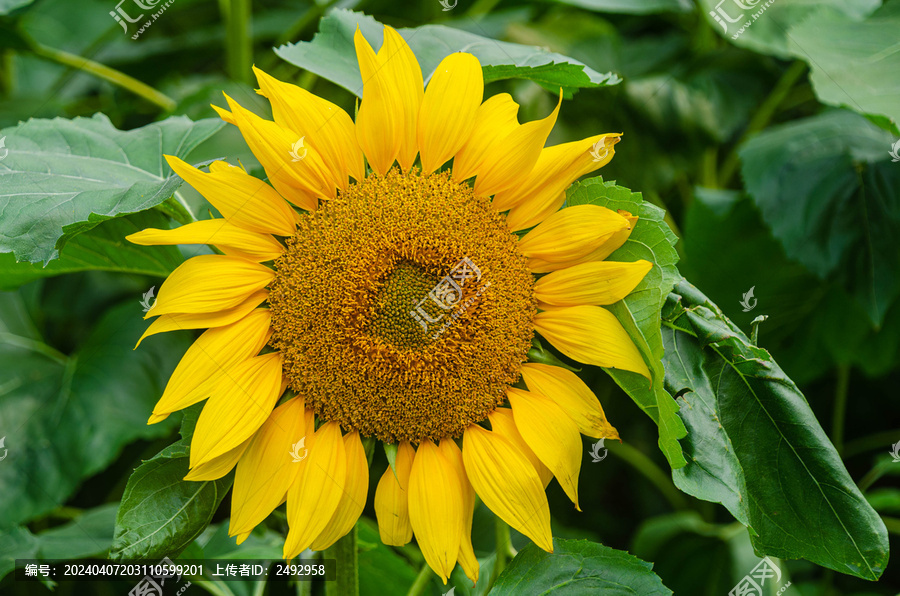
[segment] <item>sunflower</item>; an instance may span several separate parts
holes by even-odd
[[[142,337],[177,329],[206,329],[181,359],[148,423],[206,399],[191,441],[189,480],[215,480],[235,469],[229,534],[241,541],[285,500],[289,528],[283,556],[329,547],[353,528],[367,501],[369,475],[364,437],[390,444],[395,457],[377,484],[374,506],[383,543],[400,546],[415,537],[428,564],[446,582],[457,561],[472,582],[479,575],[470,535],[476,495],[499,517],[548,552],[553,550],[546,487],[554,476],[576,506],[582,444],[579,436],[618,438],[594,394],[575,374],[560,366],[528,361],[536,332],[574,361],[651,376],[641,355],[617,319],[604,307],[626,297],[651,269],[651,262],[604,262],[628,237],[638,218],[591,204],[561,208],[569,184],[610,161],[620,134],[606,134],[544,148],[561,105],[545,118],[520,125],[517,105],[507,93],[484,99],[480,61],[468,52],[446,56],[425,88],[419,63],[401,36],[387,26],[377,54],[357,30],[355,44],[364,87],[356,122],[338,106],[257,70],[259,93],[271,101],[273,121],[261,118],[226,96],[230,110],[217,109],[223,119],[237,127],[266,172],[267,183],[226,162],[213,162],[206,173],[168,155],[171,168],[205,197],[223,216],[167,230],[147,229],[128,237],[137,245],[210,244],[220,253],[191,257],[167,278],[146,317],[157,317]]]

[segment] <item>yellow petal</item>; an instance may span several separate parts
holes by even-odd
[[[356,140],[355,126],[349,115],[340,107],[297,86],[283,82],[254,67],[260,87],[260,94],[268,98],[272,106],[274,122],[303,136],[308,144],[315,149],[322,158],[336,185],[341,189],[347,189],[349,175],[360,181],[364,175],[364,167],[362,153]]]
[[[254,434],[268,418],[278,399],[282,381],[282,359],[279,352],[251,358],[240,363],[225,372],[215,386],[199,417],[191,443],[190,464],[192,468],[234,448]]]
[[[595,250],[581,257],[575,259],[558,261],[547,261],[540,259],[532,258],[528,260],[528,268],[535,273],[543,273],[562,269],[584,263],[604,260],[627,241],[639,218],[624,210],[617,210],[618,214],[625,218],[628,223],[626,228],[621,229],[608,238]]]
[[[402,546],[408,543],[412,537],[412,528],[409,521],[408,506],[408,480],[414,458],[415,452],[409,442],[399,442],[394,468],[389,466],[381,478],[376,489],[375,502],[375,510],[381,539],[384,544],[392,546]]]
[[[252,112],[243,108],[230,97],[225,95],[234,116],[236,124],[249,147],[264,169],[274,187],[288,200],[304,209],[314,209],[316,205],[315,201],[310,201],[310,197],[330,199],[336,195],[336,187],[321,157],[313,147],[303,144],[301,149],[295,146],[303,136],[296,132],[282,127],[274,122],[261,118]]]
[[[582,434],[595,438],[619,439],[619,434],[609,422],[596,396],[576,374],[560,367],[539,363],[527,363],[522,366],[521,373],[530,390],[548,397],[561,407],[576,424]]]
[[[485,504],[497,515],[512,527],[533,540],[537,546],[548,552],[553,552],[549,507],[542,483],[534,467],[524,454],[498,433],[488,431],[476,425],[471,425],[465,430],[462,453],[467,477]]]
[[[292,237],[296,230],[297,214],[275,190],[263,181],[249,175],[240,168],[221,162],[210,163],[210,173],[204,173],[176,157],[166,155],[166,160],[175,172],[210,202],[229,223],[251,231]]]
[[[234,323],[242,319],[268,297],[268,290],[261,290],[250,295],[246,300],[235,307],[211,313],[183,314],[168,314],[160,316],[148,327],[135,346],[136,349],[146,337],[164,332],[179,330],[220,327]]]
[[[324,550],[351,531],[358,520],[366,504],[369,476],[367,457],[358,432],[352,431],[343,437],[347,461],[347,469],[346,484],[336,511],[322,532],[313,542],[310,548],[316,551]]]
[[[344,492],[348,472],[345,445],[342,437],[339,422],[330,421],[321,426],[313,436],[305,468],[288,492],[287,507],[287,517],[289,525],[289,532],[284,545],[284,558],[290,559],[307,549],[321,533],[337,509]]]
[[[301,468],[305,463],[308,447],[299,445],[313,431],[307,427],[304,401],[303,397],[295,397],[275,409],[257,432],[243,457],[237,465],[232,496],[229,535],[235,535],[250,531],[261,522],[280,504],[295,481]],[[293,457],[291,453],[296,453],[300,459]]]
[[[188,259],[173,271],[160,288],[157,299],[152,308],[146,313],[145,318],[172,313],[209,313],[235,307],[245,301],[249,296],[265,287],[274,277],[274,271],[262,265],[237,257],[218,255],[202,255]]]
[[[158,422],[173,412],[187,407],[208,397],[225,372],[256,355],[267,342],[271,335],[270,323],[271,319],[269,309],[258,309],[235,323],[206,331],[190,346],[171,375],[162,396],[153,410],[153,415],[148,423]]]
[[[467,577],[473,582],[473,586],[477,583],[479,571],[479,564],[475,556],[471,538],[473,518],[475,503],[475,492],[466,475],[461,451],[453,439],[442,439],[439,444],[439,449],[441,453],[450,464],[456,473],[462,489],[463,503],[463,525],[458,556],[459,563]]]
[[[481,65],[475,56],[465,53],[453,53],[444,58],[438,66],[427,87],[418,117],[418,143],[424,174],[430,174],[454,156],[465,143],[472,133],[475,115],[483,98],[484,85]]]
[[[508,408],[496,408],[489,416],[492,431],[500,435],[506,439],[522,452],[532,464],[540,477],[542,484],[545,488],[553,478],[553,474],[550,470],[535,454],[522,437],[515,424],[512,410]]]
[[[549,304],[561,306],[596,305],[609,305],[623,299],[635,289],[652,267],[652,263],[643,259],[633,262],[597,261],[577,265],[550,273],[542,277],[535,283],[534,290],[535,298]]]
[[[572,419],[554,402],[545,396],[510,387],[507,390],[507,397],[512,407],[515,424],[522,437],[537,456],[553,473],[566,493],[579,511],[578,494],[578,479],[580,471],[582,445],[578,428]]]
[[[576,205],[556,212],[524,236],[519,242],[519,249],[525,256],[550,261],[559,261],[575,259],[586,255],[595,250],[605,241],[618,231],[628,226],[628,220],[610,209],[594,205]]]
[[[499,212],[512,207],[507,219],[508,226],[512,230],[526,229],[539,223],[557,209],[566,188],[583,175],[600,168],[611,160],[614,153],[613,147],[620,139],[620,133],[608,133],[577,141],[544,148],[528,176],[518,177],[516,185],[495,196],[494,202]]]
[[[607,368],[615,368],[635,372],[650,379],[650,373],[640,353],[625,330],[613,314],[601,307],[593,306],[562,307],[561,308],[539,313],[535,317],[534,322],[536,330],[564,354],[580,362]]]
[[[441,453],[438,447],[428,438],[420,443],[416,453],[409,479],[409,512],[410,522],[423,556],[429,565],[445,584],[455,566],[459,551],[463,527],[463,494],[458,475],[452,465]]]
[[[216,105],[210,104],[212,108],[216,111],[222,120],[230,124],[235,125],[236,123],[233,114],[229,111]]]
[[[246,440],[237,447],[205,463],[199,465],[190,470],[183,480],[191,481],[204,481],[215,480],[221,478],[230,472],[235,466],[244,454],[252,439]]]
[[[481,104],[475,114],[472,133],[464,145],[454,158],[452,177],[456,180],[461,182],[477,175],[483,166],[485,156],[492,147],[501,143],[512,132],[518,127],[517,115],[519,107],[509,94],[501,93],[490,97]]]
[[[356,124],[358,142],[374,171],[379,174],[385,174],[396,158],[404,170],[411,167],[417,154],[416,137],[418,114],[424,95],[424,85],[420,66],[412,52],[401,36],[392,28],[384,26],[384,43],[376,56],[358,28],[354,37],[363,83],[363,99],[357,115]]]
[[[150,245],[208,244],[216,246],[228,255],[237,256],[258,262],[273,260],[284,252],[284,247],[270,235],[256,233],[229,223],[224,219],[211,219],[191,223],[169,230],[149,228],[125,237],[130,242],[141,245]]]

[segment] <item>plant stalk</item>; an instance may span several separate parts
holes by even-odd
[[[359,596],[359,588],[358,555],[357,551],[358,543],[358,531],[355,524],[351,531],[326,550],[324,558],[336,558],[336,580],[332,582],[326,582],[325,589],[326,596]]]

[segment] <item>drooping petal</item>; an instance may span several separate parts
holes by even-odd
[[[519,242],[518,248],[526,257],[552,261],[561,261],[575,259],[586,255],[595,250],[614,234],[628,226],[628,221],[619,214],[609,209],[595,205],[576,205],[556,212],[524,236]]]
[[[284,499],[290,486],[295,482],[308,454],[306,445],[297,445],[313,432],[307,428],[304,398],[295,397],[275,409],[257,432],[243,457],[237,466],[231,500],[231,516],[229,530],[231,536],[250,531],[265,519]]]
[[[538,363],[525,363],[520,370],[530,391],[544,395],[554,401],[576,424],[582,434],[595,438],[604,438],[619,439],[618,431],[609,423],[596,396],[582,380],[574,373],[561,367]]]
[[[389,467],[382,476],[377,486],[375,498],[375,510],[381,539],[384,544],[392,546],[402,546],[408,543],[412,537],[412,528],[409,521],[408,506],[408,484],[410,471],[414,460],[415,452],[410,443],[406,441],[399,443],[394,468]]]
[[[652,263],[644,259],[632,262],[599,261],[584,263],[550,273],[542,277],[535,283],[534,292],[537,299],[546,303],[559,306],[598,305],[609,305],[621,300],[634,290],[652,267]]]
[[[172,313],[210,313],[238,306],[252,294],[264,288],[274,277],[274,271],[262,265],[237,257],[218,255],[201,255],[188,259],[172,272],[160,288],[157,299],[152,308],[146,313],[145,318]]]
[[[237,306],[211,313],[181,313],[161,315],[150,325],[138,341],[135,348],[147,337],[160,333],[171,331],[180,330],[222,327],[236,322],[242,319],[268,297],[268,290],[261,290],[252,294]]]
[[[492,96],[483,102],[476,112],[474,119],[472,133],[465,144],[454,158],[452,173],[453,179],[461,182],[475,176],[481,169],[484,162],[485,156],[494,145],[500,143],[519,126],[517,121],[518,105],[507,92]]]
[[[254,232],[290,236],[296,232],[297,214],[275,190],[263,181],[247,174],[243,169],[220,161],[209,164],[210,173],[204,173],[176,157],[166,155],[166,160],[175,172],[210,202],[228,222]]]
[[[566,493],[579,511],[578,494],[578,479],[580,471],[582,445],[578,428],[572,419],[554,402],[545,396],[510,387],[507,390],[507,397],[512,407],[515,424],[522,437],[536,455],[553,473]]]
[[[346,483],[342,497],[333,516],[321,533],[313,542],[310,548],[316,551],[324,550],[351,531],[358,520],[366,504],[369,476],[367,457],[358,432],[352,431],[343,437],[347,461],[347,470]]]
[[[469,425],[464,434],[462,452],[466,473],[476,492],[490,509],[512,527],[532,539],[536,545],[548,552],[553,552],[549,507],[542,483],[534,467],[524,454],[498,433],[485,430],[477,425]]]
[[[458,475],[452,465],[440,452],[439,448],[428,438],[419,443],[409,479],[409,512],[410,522],[422,553],[426,561],[445,584],[455,566],[459,552],[463,526],[463,494]]]
[[[558,349],[568,356],[580,362],[607,368],[615,368],[635,372],[651,379],[650,372],[640,353],[625,330],[613,314],[601,307],[593,306],[564,307],[539,313],[534,318],[535,329]]]
[[[345,446],[338,421],[330,421],[322,425],[315,433],[311,442],[309,456],[302,474],[288,491],[287,510],[289,532],[285,542],[283,554],[286,559],[291,559],[308,548],[325,527],[336,511],[344,493],[348,471]]]
[[[489,418],[492,431],[504,437],[525,455],[532,464],[540,477],[542,484],[545,488],[553,478],[553,474],[550,470],[537,456],[522,437],[514,422],[512,409],[499,407],[489,414]]]
[[[418,115],[418,144],[424,174],[430,174],[456,154],[469,138],[473,129],[475,115],[482,101],[484,88],[482,69],[477,57],[467,53],[453,53],[443,59],[430,80]]]
[[[237,447],[229,451],[191,469],[184,479],[190,481],[200,481],[215,480],[221,478],[230,472],[235,466],[244,454],[252,439],[246,440]]]
[[[191,223],[169,230],[149,228],[125,237],[132,243],[145,246],[162,245],[197,244],[214,245],[230,256],[236,256],[257,262],[273,260],[284,252],[284,247],[270,235],[253,232],[229,223],[224,219],[211,219]]]
[[[159,422],[175,411],[185,408],[208,397],[222,376],[240,363],[256,355],[267,342],[271,335],[270,323],[271,317],[268,309],[258,309],[235,323],[206,331],[190,346],[171,375],[162,396],[156,405],[148,424]]]
[[[192,468],[220,455],[244,442],[259,429],[271,413],[278,398],[282,383],[282,356],[278,352],[250,358],[236,365],[220,377],[199,417],[191,443],[190,464]]]
[[[604,260],[625,243],[629,237],[639,218],[624,210],[617,210],[618,214],[622,216],[628,223],[626,227],[614,233],[597,248],[584,256],[569,260],[550,261],[534,258],[528,259],[528,268],[535,273],[543,273],[562,269],[584,263]]]
[[[346,189],[349,175],[360,181],[364,175],[363,156],[356,139],[355,125],[350,117],[342,108],[295,85],[283,82],[254,67],[260,87],[260,94],[268,98],[272,106],[274,122],[305,137],[307,143],[320,154],[336,185],[341,189]]]
[[[439,449],[456,473],[462,489],[463,503],[463,525],[458,556],[458,562],[469,579],[473,582],[473,586],[477,583],[479,571],[479,564],[475,555],[471,537],[476,494],[466,475],[461,451],[453,439],[442,439],[439,444]]]

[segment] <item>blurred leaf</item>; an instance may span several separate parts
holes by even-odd
[[[414,582],[419,571],[395,551],[382,543],[377,526],[373,521],[365,517],[361,517],[357,525],[359,550],[358,555],[360,596],[381,596],[385,594],[406,594]]]
[[[257,526],[241,544],[237,546],[236,537],[228,536],[228,523],[224,522],[214,527],[210,527],[209,535],[203,543],[202,550],[202,558],[211,559],[246,559],[279,560],[283,559],[284,537],[262,525]]]
[[[895,76],[886,76],[886,73],[900,73],[900,52],[887,50],[897,43],[897,33],[900,28],[900,4],[891,1],[862,21],[850,21],[841,14],[828,11],[818,12],[811,18],[800,22],[791,28],[789,46],[791,53],[810,64],[810,79],[818,99],[824,103],[853,110],[861,114],[873,116],[877,124],[880,116],[891,122],[882,121],[887,129],[899,135],[898,124],[900,120],[900,87]]]
[[[594,87],[617,84],[620,80],[614,73],[600,74],[574,59],[550,52],[546,49],[499,41],[441,25],[427,25],[423,27],[397,30],[407,41],[419,62],[426,82],[443,58],[456,51],[466,51],[476,56],[482,64],[485,82],[514,78],[522,78],[532,80],[556,94],[562,86],[568,97],[580,88]],[[319,31],[312,41],[285,45],[274,50],[279,56],[290,63],[319,75],[361,97],[363,87],[352,36],[358,27],[373,48],[380,48],[383,37],[383,25],[368,15],[346,10],[334,10],[320,21]]]
[[[15,560],[33,558],[37,557],[38,547],[38,540],[26,527],[14,527],[6,531],[0,532],[0,579],[15,569]]]
[[[130,300],[106,313],[81,346],[70,356],[59,353],[41,340],[5,332],[0,333],[0,385],[3,389],[3,398],[0,402],[0,436],[5,436],[9,455],[0,468],[0,493],[4,498],[4,506],[0,510],[0,529],[44,515],[64,502],[83,480],[106,468],[124,446],[135,440],[160,437],[171,431],[172,424],[146,426],[146,419],[177,361],[186,348],[185,338],[171,334],[137,352],[131,350],[145,327],[138,304]]]
[[[884,570],[888,555],[887,533],[884,524],[859,491],[815,417],[802,393],[777,365],[766,350],[756,347],[697,289],[682,280],[669,297],[664,312],[666,352],[666,383],[671,392],[690,389],[682,398],[681,415],[691,432],[683,443],[689,463],[678,484],[686,492],[706,499],[710,493],[730,491],[734,496],[721,501],[739,520],[749,514],[751,540],[757,553],[786,558],[804,558],[819,565],[862,578],[876,580]],[[721,466],[722,450],[734,451],[728,466]]]
[[[740,152],[744,183],[775,236],[784,246],[788,257],[799,261],[820,278],[833,274],[866,309],[874,327],[880,325],[890,305],[900,294],[900,252],[897,248],[896,233],[900,226],[900,170],[888,160],[892,142],[890,135],[854,113],[838,110],[772,128],[751,139]]]
[[[55,258],[66,241],[108,219],[154,207],[172,195],[183,181],[171,173],[162,155],[175,155],[182,158],[223,126],[223,122],[211,119],[193,122],[183,117],[175,117],[126,132],[115,129],[105,115],[97,114],[92,118],[32,120],[2,131],[9,153],[0,164],[0,210],[5,216],[0,222],[0,252],[13,252],[18,260],[46,263]]]
[[[567,4],[594,11],[601,12],[633,14],[647,14],[665,12],[689,12],[693,10],[693,3],[689,0],[554,0],[559,3]]]
[[[678,440],[685,436],[686,430],[678,414],[678,406],[663,386],[664,372],[662,364],[663,346],[660,331],[660,310],[679,275],[676,266],[678,256],[674,248],[677,239],[664,221],[664,212],[655,206],[643,201],[640,194],[597,177],[573,185],[567,192],[567,205],[594,204],[614,210],[625,210],[640,217],[627,242],[611,255],[607,260],[628,262],[644,259],[655,265],[629,296],[608,308],[620,321],[644,357],[652,374],[652,384],[636,373],[613,369],[605,369],[616,382],[659,426],[659,445],[673,469],[686,465]]]
[[[894,488],[881,488],[879,489],[874,489],[866,493],[866,499],[873,508],[880,513],[891,515],[895,515],[900,514],[900,489]]]
[[[116,513],[119,503],[111,503],[86,511],[81,515],[65,525],[42,532],[37,535],[39,546],[38,558],[65,559],[69,560],[104,554],[109,548],[112,542]]]
[[[522,595],[526,589],[529,594],[583,594],[594,593],[612,596],[621,595],[649,596],[673,594],[652,571],[653,565],[624,552],[588,541],[553,539],[554,551],[551,555],[531,543],[522,549],[499,576],[491,592],[491,596]]]
[[[4,15],[8,14],[14,10],[32,4],[35,0],[0,0],[0,15]]]
[[[60,253],[60,258],[52,261],[45,267],[37,263],[16,262],[12,253],[0,253],[0,290],[10,290],[40,278],[87,270],[100,270],[122,273],[165,277],[184,261],[183,257],[175,246],[157,246],[147,247],[135,245],[125,240],[125,236],[149,227],[168,229],[168,219],[159,212],[151,210],[102,222],[97,227],[76,236],[64,246]]]

